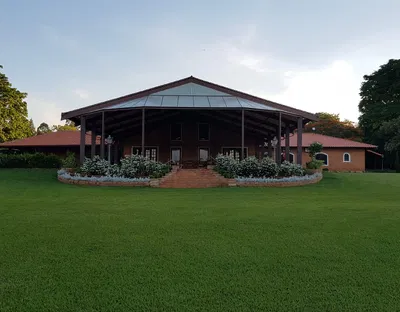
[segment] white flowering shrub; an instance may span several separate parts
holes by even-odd
[[[221,154],[218,154],[215,159],[215,167],[214,169],[220,174],[226,178],[233,178],[237,176],[237,174],[239,163],[234,157],[230,156],[225,156]]]
[[[259,177],[275,177],[278,175],[279,171],[279,167],[275,161],[271,158],[267,157],[264,157],[259,163]]]
[[[253,156],[249,156],[251,157],[246,158],[239,162],[238,168],[237,172],[238,176],[251,177],[258,177],[260,176],[259,163],[258,159]]]
[[[154,161],[140,155],[130,155],[125,157],[121,159],[121,163],[120,174],[125,177],[131,178],[144,177],[159,178],[163,176],[168,173],[171,169],[170,165],[163,164],[159,162]]]
[[[304,168],[300,165],[291,163],[287,161],[285,161],[280,165],[279,170],[279,176],[283,177],[300,176],[304,176],[306,172],[305,172]]]
[[[85,158],[84,162],[79,171],[85,175],[102,175],[102,176],[106,175],[110,165],[107,160],[102,159],[97,155],[93,157],[93,159],[89,158]]]
[[[115,164],[112,164],[111,166],[110,164],[106,172],[106,176],[113,177],[120,177],[121,175],[121,171],[119,165]]]

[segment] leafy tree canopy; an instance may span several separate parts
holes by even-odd
[[[316,114],[319,120],[315,122],[311,122],[306,125],[304,131],[307,132],[311,132],[331,136],[353,140],[358,141],[362,141],[362,131],[352,122],[348,120],[341,121],[339,115],[340,114],[332,114],[324,112],[321,112]]]
[[[359,125],[364,130],[366,141],[373,143],[378,143],[382,132],[378,131],[382,125],[382,123],[396,118],[400,116],[400,60],[392,59],[370,75],[365,75],[360,92],[361,100],[359,104],[359,110],[361,114],[359,120]]]
[[[64,125],[54,125],[52,126],[52,130],[53,132],[58,131],[77,131],[78,129],[79,128],[75,126],[75,123],[69,120],[67,120]]]
[[[20,91],[12,86],[5,74],[0,71],[0,142],[3,142],[27,137],[32,135],[32,131],[30,122],[28,119],[27,103],[25,101],[27,94]],[[3,68],[0,64],[0,70]]]
[[[38,126],[36,133],[39,135],[46,133],[52,132],[52,131],[47,123],[43,122]]]

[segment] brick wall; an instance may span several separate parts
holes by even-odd
[[[328,166],[322,166],[332,171],[365,171],[365,150],[361,148],[324,148],[322,152],[328,154]],[[309,155],[303,150],[303,165],[305,166],[306,162],[310,161]],[[351,158],[351,162],[343,162],[343,153],[349,153]],[[290,151],[295,154],[294,158],[296,162],[296,151],[293,149]]]

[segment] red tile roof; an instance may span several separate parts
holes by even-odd
[[[12,147],[35,146],[80,146],[80,131],[60,131],[58,132],[52,132],[44,134],[17,140],[5,142],[0,144],[0,147]],[[91,134],[87,132],[86,137],[86,145],[91,145]],[[96,144],[100,144],[100,139],[101,138],[97,137]]]
[[[311,143],[315,142],[319,142],[325,147],[337,148],[341,147],[350,148],[375,148],[378,146],[373,145],[345,139],[313,133],[303,133],[302,142],[303,147],[309,147]],[[296,133],[290,137],[290,147],[297,147],[297,135]],[[285,141],[283,138],[281,144],[283,148],[285,145]]]

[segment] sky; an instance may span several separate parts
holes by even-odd
[[[365,74],[370,74],[392,58],[399,58],[400,0],[285,0],[204,0],[200,1],[162,0],[145,1],[133,0],[77,0],[62,1],[40,0],[0,0],[0,63],[13,86],[28,94],[27,100],[29,115],[37,126],[43,121],[49,124],[61,124],[60,113],[135,92],[189,76],[193,76],[313,113],[320,111],[339,114],[342,119],[358,120],[359,90]]]

